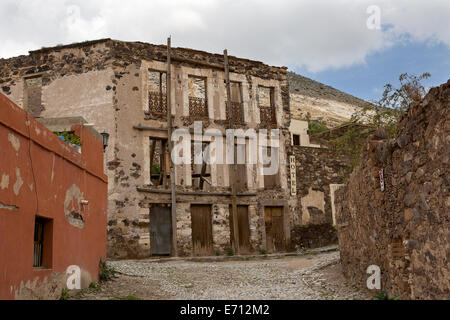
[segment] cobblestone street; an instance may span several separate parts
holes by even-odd
[[[245,261],[203,262],[197,262],[181,260],[160,263],[149,260],[135,261],[112,261],[108,263],[118,272],[116,279],[102,284],[99,289],[77,296],[82,299],[235,299],[368,299],[367,295],[346,284],[340,270],[338,252],[310,254],[300,256],[289,256],[276,259],[258,259]]]

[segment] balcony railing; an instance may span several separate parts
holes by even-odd
[[[276,124],[276,120],[275,107],[271,106],[259,106],[260,112],[260,120],[261,124],[272,125]]]
[[[161,93],[162,92],[149,92],[149,111],[156,114],[167,114],[167,104],[166,95]]]
[[[208,115],[207,100],[203,98],[191,97],[189,97],[189,113],[190,117],[197,118],[208,118]]]
[[[243,124],[244,122],[243,106],[242,103],[238,102],[231,102],[232,112],[232,121],[237,124]],[[230,116],[229,112],[228,101],[226,104],[226,119],[229,120],[230,120]]]

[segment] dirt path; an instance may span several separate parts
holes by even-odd
[[[346,284],[340,269],[338,252],[333,252],[269,260],[211,262],[173,261],[162,263],[152,262],[148,260],[138,261],[113,261],[108,263],[119,272],[116,279],[102,284],[99,288],[83,294],[76,298],[85,299],[193,299],[197,300],[208,299],[357,299],[368,299],[367,295]]]

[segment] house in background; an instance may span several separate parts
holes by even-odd
[[[79,271],[81,288],[85,288],[92,282],[98,281],[100,259],[106,259],[107,179],[103,167],[103,144],[101,136],[90,127],[84,125],[85,120],[78,118],[54,119],[41,119],[42,124],[2,94],[0,96],[0,299],[45,299],[60,297],[62,288],[66,288],[69,266],[76,266]],[[77,150],[54,134],[53,131],[63,131],[77,138],[74,144],[81,140],[81,150]]]

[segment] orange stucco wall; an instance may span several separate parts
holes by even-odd
[[[107,208],[107,178],[103,172],[103,147],[102,142],[81,125],[75,125],[71,128],[82,138],[82,154],[78,153],[41,124],[3,95],[0,93],[0,299],[14,299],[19,294],[21,285],[37,280],[35,286],[45,283],[52,274],[65,273],[68,266],[75,265],[80,267],[84,276],[91,281],[98,281],[98,267],[100,258],[105,259]],[[44,250],[44,255],[49,254],[49,268],[43,269],[33,268],[33,247],[34,225],[36,215],[53,220],[51,253]],[[81,213],[85,225],[81,228],[70,223],[65,214],[65,210]],[[71,196],[69,191],[74,185],[80,190],[82,195],[71,201],[65,199]],[[80,198],[90,201],[87,205],[78,205]]]

